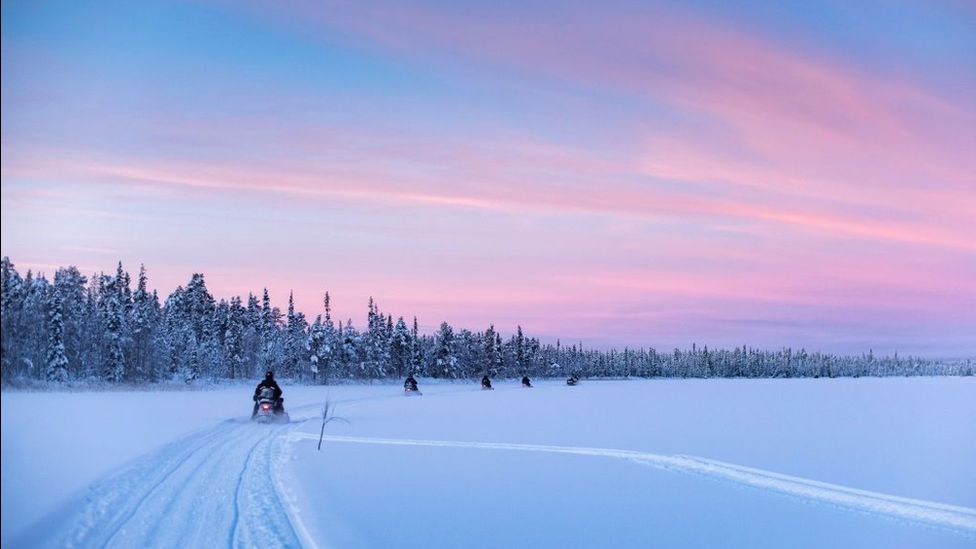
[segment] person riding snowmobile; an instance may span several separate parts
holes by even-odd
[[[408,391],[418,391],[418,384],[415,378],[410,374],[406,379],[404,383],[404,389]]]
[[[567,385],[574,386],[578,384],[579,382],[579,378],[576,374],[572,374],[567,380]]]
[[[272,390],[275,403],[275,413],[280,413],[283,409],[283,398],[281,398],[283,392],[277,383],[274,378],[274,372],[271,370],[266,371],[264,379],[257,385],[253,396],[254,404],[252,415],[253,418],[257,413],[259,405],[259,397],[263,389],[268,388]]]
[[[491,381],[487,374],[482,378],[481,383],[481,387],[484,389],[490,389],[492,388],[491,383]]]
[[[522,380],[521,381],[522,387],[526,388],[530,388],[532,387],[531,382],[528,376],[523,376]]]

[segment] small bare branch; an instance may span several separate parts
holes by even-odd
[[[320,436],[318,444],[318,449],[320,452],[323,440],[325,428],[327,424],[336,421],[342,422],[348,425],[352,424],[347,418],[335,416],[335,409],[331,405],[329,396],[328,395],[322,410],[322,422],[320,432]]]

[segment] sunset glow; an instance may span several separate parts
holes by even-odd
[[[842,352],[897,352],[939,357],[973,356],[976,346],[976,10],[962,2],[798,2],[788,11],[749,1],[736,7],[706,0],[688,3],[468,3],[261,2],[147,3],[4,2],[2,18],[2,250],[24,274],[74,263],[86,274],[143,264],[163,296],[201,271],[216,297],[268,290],[282,307],[290,290],[306,315],[319,314],[323,292],[330,291],[338,317],[362,324],[370,295],[392,315],[416,315],[428,331],[443,320],[469,329],[499,328],[598,347],[791,346]]]

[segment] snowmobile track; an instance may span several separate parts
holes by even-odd
[[[75,515],[69,530],[53,533],[46,545],[65,547],[182,547],[194,546],[221,547],[297,547],[301,545],[277,491],[273,465],[276,444],[296,424],[270,426],[230,420],[172,443],[151,455],[140,459],[94,486],[79,515]]]
[[[660,469],[700,475],[708,478],[817,502],[859,512],[889,517],[953,531],[967,537],[976,538],[976,509],[955,505],[897,496],[838,485],[687,455],[667,455],[619,449],[506,443],[359,437],[327,435],[323,439],[329,442],[342,443],[460,448],[538,452],[617,458]],[[319,439],[317,434],[296,432],[289,435],[292,440]]]

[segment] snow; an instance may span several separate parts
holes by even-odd
[[[250,386],[191,392],[2,393],[2,541],[4,546],[57,544],[68,538],[79,546],[227,545],[234,546],[619,546],[964,547],[976,543],[976,426],[976,380],[969,378],[861,378],[857,379],[583,381],[578,387],[538,380],[532,390],[499,380],[494,391],[480,391],[475,384],[434,384],[421,379],[422,397],[404,398],[398,386],[283,387],[293,422],[283,427],[250,424]],[[348,423],[330,422],[322,451],[317,451],[321,406],[327,395]]]

